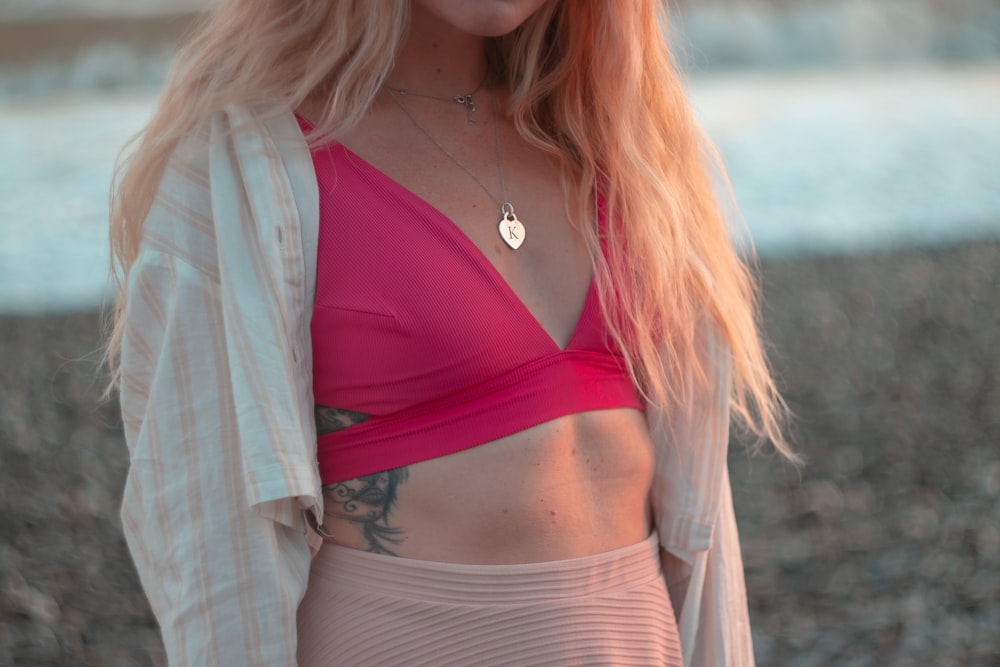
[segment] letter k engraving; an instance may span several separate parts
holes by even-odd
[[[512,206],[509,210],[505,210],[499,222],[497,227],[500,237],[507,246],[514,250],[518,249],[524,241],[526,231],[524,226],[513,212]],[[507,203],[506,206],[511,206]]]

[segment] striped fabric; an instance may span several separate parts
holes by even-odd
[[[313,562],[309,589],[299,611],[299,666],[425,667],[595,665],[682,667],[681,649],[674,616],[659,567],[655,534],[644,542],[592,556],[552,562],[509,565],[463,565],[402,559],[335,546],[324,548]]]
[[[266,116],[259,110],[233,107],[222,114],[178,152],[165,173],[156,200],[145,223],[139,257],[128,276],[121,404],[131,462],[122,505],[123,529],[143,585],[161,627],[170,665],[295,665],[296,611],[307,589],[311,557],[321,544],[306,527],[305,511],[323,520],[313,410],[309,322],[313,303],[318,222],[318,193],[309,150],[290,110]],[[668,589],[673,604],[686,665],[753,665],[740,553],[725,463],[728,437],[728,353],[708,329],[701,350],[714,373],[711,391],[668,420],[662,409],[646,411],[657,450],[652,497]]]

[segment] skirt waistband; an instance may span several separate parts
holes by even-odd
[[[525,604],[565,598],[606,594],[642,585],[660,576],[658,541],[655,531],[646,540],[606,552],[570,559],[531,563],[488,565],[466,564],[418,560],[371,553],[326,543],[311,563],[311,575],[334,582],[340,588],[357,588],[366,592],[444,602],[476,598],[479,602],[497,604]]]

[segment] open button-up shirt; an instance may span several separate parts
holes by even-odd
[[[321,522],[323,509],[316,456],[309,328],[314,289],[318,223],[318,190],[309,150],[292,112],[234,107],[216,115],[208,126],[179,148],[167,168],[143,229],[139,257],[128,274],[126,327],[122,350],[121,406],[131,462],[121,512],[126,539],[161,631],[171,665],[295,665],[296,610],[306,588],[311,556],[320,545],[304,518],[309,511]],[[729,352],[712,330],[706,328],[699,350],[712,374],[708,387],[670,415],[654,405],[646,411],[656,450],[652,497],[665,577],[678,621],[685,662],[688,667],[753,665],[753,659],[740,551],[726,465],[729,418]]]

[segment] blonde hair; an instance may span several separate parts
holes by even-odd
[[[755,281],[733,247],[711,174],[725,176],[717,157],[694,119],[665,41],[667,13],[663,0],[550,0],[514,33],[489,41],[487,57],[494,77],[511,88],[509,112],[523,138],[558,157],[571,184],[576,220],[593,220],[591,193],[596,187],[604,194],[608,213],[605,226],[579,225],[592,255],[603,313],[635,380],[648,399],[668,406],[684,403],[709,376],[698,360],[699,326],[714,326],[731,351],[733,387],[730,405],[738,422],[794,460],[781,431],[784,408],[767,364],[758,332]],[[115,377],[124,322],[124,282],[137,254],[143,226],[165,164],[180,143],[226,105],[271,102],[277,114],[318,99],[324,104],[312,136],[337,136],[361,120],[390,72],[408,21],[409,0],[258,0],[250,10],[243,0],[223,0],[181,51],[154,114],[127,161],[120,163],[112,200],[111,248],[123,276],[107,351]]]

